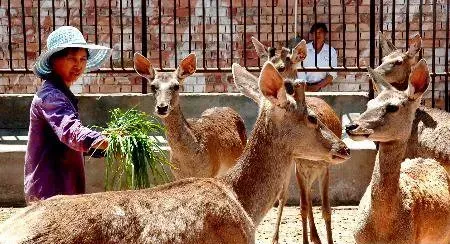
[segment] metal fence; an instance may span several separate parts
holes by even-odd
[[[431,58],[432,84],[432,106],[435,106],[435,90],[436,78],[444,83],[444,107],[449,112],[448,70],[449,60],[449,12],[450,0],[444,2],[416,0],[412,4],[409,0],[395,1],[385,4],[381,1],[370,0],[366,2],[362,0],[300,0],[296,3],[288,0],[230,1],[208,0],[139,1],[127,0],[106,1],[86,0],[6,0],[0,0],[0,24],[6,28],[2,40],[8,44],[3,49],[3,58],[6,62],[0,69],[0,74],[16,74],[31,73],[31,64],[44,48],[46,36],[59,25],[73,25],[79,28],[90,41],[114,47],[115,53],[108,66],[94,72],[101,73],[124,73],[133,72],[130,61],[134,52],[138,51],[152,59],[159,71],[173,71],[183,54],[196,52],[201,63],[197,69],[198,73],[223,72],[230,72],[232,62],[239,62],[250,70],[258,71],[262,62],[253,55],[254,51],[250,41],[252,35],[274,46],[288,46],[293,39],[308,37],[308,27],[312,23],[326,19],[329,29],[328,42],[338,50],[339,56],[338,67],[319,69],[343,72],[365,72],[366,68],[359,60],[366,59],[372,68],[381,62],[381,51],[378,47],[378,30],[390,32],[392,41],[397,47],[408,48],[408,37],[416,31],[426,38],[425,47],[420,54],[421,58],[425,53]],[[143,81],[142,92],[147,94],[147,84]],[[28,43],[37,42],[36,50]],[[436,58],[438,47],[441,56]]]

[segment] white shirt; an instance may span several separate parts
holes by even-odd
[[[317,55],[317,67],[329,68],[329,51],[331,47],[331,66],[332,67],[337,67],[337,55],[336,50],[325,42],[321,50]],[[327,74],[332,75],[333,79],[337,77],[336,72],[298,72],[297,75],[299,79],[303,79],[310,83],[314,84],[319,82],[326,77]],[[312,42],[307,44],[307,56],[303,63],[303,67],[308,68],[315,68],[315,49],[313,46]],[[301,63],[299,63],[297,67],[302,68]]]

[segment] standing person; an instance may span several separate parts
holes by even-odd
[[[97,69],[111,56],[111,49],[102,46],[87,44],[82,34],[77,28],[69,26],[63,26],[52,32],[47,39],[47,50],[38,57],[33,69],[34,73],[45,81],[34,96],[30,110],[30,123],[24,169],[24,190],[27,203],[48,198],[52,196],[61,194],[68,195],[85,193],[85,181],[83,153],[93,149],[107,149],[108,143],[104,136],[100,133],[83,126],[79,118],[77,99],[69,88],[84,72]]]
[[[313,36],[313,41],[307,44],[307,56],[303,63],[303,67],[308,68],[317,68],[315,67],[330,68],[330,51],[331,53],[331,67],[337,67],[337,55],[336,50],[328,45],[325,41],[328,30],[324,23],[316,23],[311,26],[310,32]],[[319,91],[323,88],[331,84],[332,84],[333,79],[337,77],[336,72],[298,72],[298,78],[306,80],[307,84],[307,91]],[[316,52],[317,54],[317,67],[315,62],[316,58]]]

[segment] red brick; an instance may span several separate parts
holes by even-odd
[[[131,89],[132,87],[131,92],[136,93],[141,93],[142,91],[142,86],[140,85],[133,85],[132,84]]]
[[[90,88],[89,90],[90,86],[89,85],[86,85],[82,86],[82,93],[90,93]]]
[[[102,80],[104,80],[104,84],[109,85],[113,85],[117,84],[117,83],[114,78],[115,77],[106,77]]]
[[[212,84],[206,84],[205,88],[205,92],[210,93],[210,92],[214,92],[214,85]]]
[[[100,93],[118,93],[120,92],[120,88],[119,86],[111,85],[101,85],[100,88]]]
[[[9,79],[6,77],[0,77],[0,86],[10,85],[9,84]]]
[[[132,90],[132,86],[130,85],[121,85],[121,92],[124,93],[130,93]]]
[[[37,91],[37,87],[36,87],[32,85],[28,85],[27,87],[26,85],[26,89],[27,93],[35,93]]]
[[[89,92],[92,93],[100,93],[100,85],[89,85]]]

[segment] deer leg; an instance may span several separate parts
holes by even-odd
[[[303,244],[307,244],[309,243],[308,236],[308,227],[307,223],[308,219],[307,220],[308,210],[308,202],[309,202],[306,195],[306,190],[305,181],[303,177],[299,171],[299,169],[296,163],[295,170],[297,182],[299,186],[300,192],[300,202],[301,212],[302,226],[302,230]]]
[[[331,221],[331,210],[329,198],[329,168],[327,167],[325,171],[322,175],[321,177],[320,184],[322,196],[322,215],[326,225],[327,236],[328,244],[333,244],[332,234]]]
[[[313,206],[312,203],[311,192],[312,184],[309,184],[309,188],[307,189],[308,207],[308,213],[310,229],[310,241],[316,244],[320,244],[321,242],[315,225],[312,207]]]
[[[277,218],[274,233],[274,235],[272,239],[272,244],[277,244],[279,239],[279,230],[282,214],[283,210],[286,200],[284,196],[286,194],[283,192],[287,191],[283,188],[278,199],[278,207]]]
[[[277,244],[279,239],[279,229],[282,215],[283,209],[288,197],[288,189],[290,180],[291,172],[290,170],[287,176],[286,180],[278,196],[278,201],[279,203],[278,208],[277,217],[274,234],[272,241],[272,244]]]

